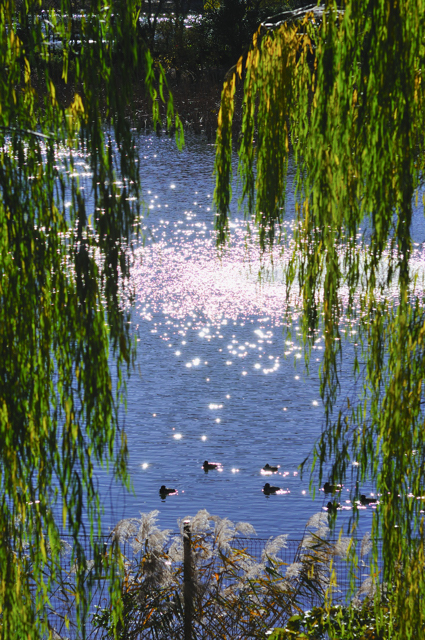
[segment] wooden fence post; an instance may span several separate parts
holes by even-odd
[[[184,560],[183,564],[184,578],[184,640],[192,640],[193,605],[193,569],[192,562],[191,539],[190,521],[185,521],[183,524],[183,542]]]

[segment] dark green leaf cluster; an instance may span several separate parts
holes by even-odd
[[[125,394],[124,373],[131,368],[136,350],[129,330],[127,304],[133,294],[128,285],[132,240],[137,237],[140,214],[140,180],[133,134],[126,114],[136,70],[143,66],[146,89],[156,105],[157,94],[150,52],[138,46],[135,30],[137,7],[133,1],[115,2],[113,9],[103,1],[88,2],[76,36],[71,18],[74,4],[63,0],[59,12],[41,13],[38,1],[0,2],[0,453],[0,528],[3,534],[0,546],[0,638],[36,638],[48,634],[47,597],[60,551],[59,528],[63,527],[74,536],[77,573],[77,597],[82,633],[87,604],[80,598],[84,576],[84,551],[77,540],[84,521],[89,523],[92,535],[100,514],[93,468],[112,464],[116,478],[128,485],[126,439],[118,421],[118,407]],[[67,83],[71,59],[74,77],[68,101],[59,100],[58,93]],[[163,98],[164,78],[161,74],[158,91]],[[117,587],[111,568],[111,593]],[[173,118],[173,106],[169,101],[169,120]],[[61,64],[61,79],[57,79],[57,64]],[[110,372],[116,366],[115,383]]]
[[[395,621],[391,618],[388,606],[382,603],[380,620],[376,620],[374,608],[368,601],[363,606],[350,605],[344,606],[316,607],[304,613],[294,615],[289,620],[285,628],[275,629],[268,640],[306,640],[310,638],[317,640],[389,640],[395,637],[394,632],[397,627]]]

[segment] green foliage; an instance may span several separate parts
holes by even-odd
[[[396,626],[386,605],[382,603],[382,618],[377,623],[374,608],[369,601],[361,606],[351,604],[347,606],[316,607],[306,612],[292,616],[289,620],[285,628],[276,629],[268,636],[268,640],[306,640],[310,638],[316,640],[390,640],[395,637],[394,632]]]
[[[143,65],[146,88],[153,100],[157,97],[150,53],[138,46],[135,31],[135,3],[127,0],[114,3],[115,19],[108,3],[93,0],[79,26],[79,43],[72,39],[71,3],[63,0],[60,13],[41,16],[39,1],[23,0],[17,5],[12,1],[0,2],[0,483],[1,492],[0,513],[0,638],[46,638],[50,633],[45,611],[50,585],[54,582],[60,553],[59,527],[64,526],[74,536],[78,614],[84,634],[84,551],[78,542],[84,511],[93,532],[100,521],[99,501],[93,477],[94,465],[112,466],[115,477],[128,486],[126,438],[118,422],[118,407],[125,394],[124,374],[131,369],[135,354],[123,298],[132,296],[128,288],[131,240],[137,232],[140,209],[139,171],[132,131],[126,115],[135,72]],[[58,100],[58,90],[66,84],[72,60],[74,87],[69,100]],[[112,600],[117,588],[115,562],[109,570]],[[79,172],[90,178],[92,193],[79,185]],[[47,38],[47,26],[62,47],[53,51]],[[110,367],[115,362],[117,384],[113,386]],[[102,118],[109,118],[107,133]],[[63,513],[59,523],[53,514]],[[88,197],[92,198],[93,208],[89,210]],[[170,122],[174,114],[169,101]],[[119,617],[119,600],[114,614]]]
[[[423,280],[414,273],[411,231],[413,200],[418,196],[424,169],[424,123],[425,5],[423,0],[347,0],[342,11],[331,1],[323,8],[256,33],[245,64],[241,58],[232,77],[224,85],[217,138],[216,183],[217,228],[220,242],[228,237],[232,143],[231,126],[236,78],[244,76],[244,115],[239,170],[247,216],[258,225],[261,251],[280,238],[285,211],[286,175],[291,143],[296,167],[296,219],[293,229],[294,249],[285,261],[285,280],[288,290],[299,288],[306,363],[319,330],[325,338],[325,351],[321,369],[321,390],[327,422],[310,462],[321,478],[325,468],[331,482],[341,482],[349,475],[354,487],[371,480],[382,498],[373,518],[372,540],[383,539],[384,579],[395,586],[390,608],[399,625],[394,637],[414,638],[425,619],[424,538],[422,494],[425,483],[424,347]],[[363,392],[343,399],[339,394],[338,366],[345,347],[354,352],[339,327],[343,316],[356,332],[352,375]],[[282,239],[282,252],[289,251]]]

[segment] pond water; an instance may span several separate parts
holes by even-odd
[[[158,509],[159,526],[177,530],[177,520],[203,509],[232,521],[250,521],[261,537],[286,533],[299,540],[309,516],[323,509],[330,498],[317,488],[315,501],[309,490],[309,476],[301,479],[297,467],[309,453],[323,426],[324,414],[320,399],[318,370],[324,341],[318,341],[311,359],[309,375],[305,372],[297,327],[296,299],[292,301],[290,319],[285,320],[285,290],[278,272],[281,258],[275,255],[275,271],[267,266],[260,283],[258,251],[247,242],[242,215],[234,204],[231,245],[221,257],[217,253],[213,232],[214,218],[212,210],[214,146],[200,137],[187,136],[184,150],[179,152],[171,138],[144,135],[140,137],[141,176],[149,214],[144,222],[145,242],[135,253],[133,276],[137,294],[132,323],[138,342],[137,367],[128,384],[128,411],[122,415],[129,446],[129,466],[133,488],[131,494],[113,484],[109,476],[98,473],[99,490],[104,506],[103,526],[107,529],[123,518]],[[341,364],[341,382],[346,391],[352,390],[351,350]],[[347,495],[340,497],[344,509],[338,512],[338,524],[347,524],[351,513]],[[372,506],[361,511],[360,533],[370,529]],[[262,490],[265,482],[282,487],[278,495],[265,495]],[[221,468],[206,473],[202,467],[204,460],[220,462]],[[176,490],[176,494],[161,499],[159,491],[161,484]],[[279,465],[278,471],[269,477],[262,472],[264,464]],[[288,221],[293,217],[293,198],[288,190]],[[418,221],[415,235],[424,234],[423,221]],[[293,330],[290,338],[285,334],[289,324]],[[368,495],[373,487],[363,487]],[[349,492],[349,484],[342,491]]]

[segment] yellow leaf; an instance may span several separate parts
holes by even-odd
[[[243,60],[243,56],[241,56],[238,61],[236,67],[236,71],[238,74],[241,79],[242,77],[242,72]]]
[[[28,83],[30,80],[31,71],[29,62],[27,58],[24,58],[25,70],[25,83]]]

